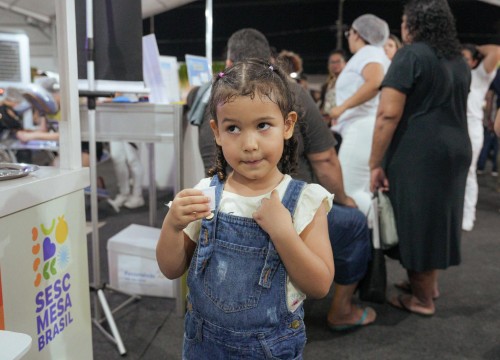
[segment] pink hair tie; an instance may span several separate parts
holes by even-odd
[[[223,73],[225,72],[219,72],[218,75],[219,78],[223,78],[225,74]]]

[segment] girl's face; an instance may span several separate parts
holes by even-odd
[[[389,58],[391,61],[394,56],[397,50],[397,46],[394,40],[389,38],[384,45],[384,50],[388,58]]]
[[[258,181],[259,187],[274,184],[281,179],[282,175],[277,167],[282,155],[284,146],[284,140],[291,138],[297,116],[296,112],[290,112],[284,120],[278,105],[266,98],[261,98],[258,93],[254,98],[246,97],[237,97],[229,102],[217,106],[217,122],[212,119],[210,123],[215,136],[216,142],[222,149],[225,159],[234,171],[232,177],[242,184],[254,184]]]

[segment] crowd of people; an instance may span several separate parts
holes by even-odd
[[[237,31],[228,39],[226,69],[214,76],[213,82],[189,92],[187,109],[205,107],[204,114],[187,112],[187,120],[199,127],[199,146],[207,176],[191,189],[184,189],[176,195],[165,218],[157,248],[157,260],[164,275],[174,279],[186,273],[189,289],[183,352],[183,358],[196,358],[202,354],[222,358],[229,356],[256,358],[300,358],[305,342],[303,299],[323,297],[333,283],[333,299],[325,320],[331,331],[343,331],[374,323],[377,315],[372,307],[358,305],[352,298],[370,263],[374,220],[372,195],[377,189],[387,192],[392,203],[399,241],[386,255],[399,259],[409,278],[395,285],[403,291],[387,301],[395,308],[426,317],[436,314],[435,300],[439,295],[438,271],[461,263],[460,244],[462,230],[472,231],[475,201],[471,202],[471,215],[466,212],[470,172],[475,174],[484,130],[482,105],[500,59],[499,45],[463,46],[458,40],[454,18],[446,1],[412,0],[405,4],[401,27],[401,39],[390,33],[386,21],[370,13],[357,17],[345,33],[352,58],[340,49],[328,55],[328,77],[316,102],[306,89],[301,74],[304,64],[299,55],[287,49],[274,57],[265,35],[251,27]],[[500,112],[489,109],[486,123],[488,132],[500,131]],[[215,187],[215,198],[206,195],[206,188]],[[481,132],[471,130],[479,122]]]
[[[408,0],[403,10],[400,37],[390,33],[386,20],[372,14],[360,14],[344,32],[349,50],[335,49],[327,57],[328,74],[317,99],[311,97],[301,55],[287,49],[275,54],[265,35],[252,27],[238,30],[228,39],[225,68],[208,84],[192,89],[187,98],[186,120],[199,128],[199,148],[206,175],[197,185],[176,194],[165,217],[156,251],[158,264],[164,275],[173,280],[187,273],[188,295],[183,352],[183,358],[300,358],[306,341],[303,300],[325,297],[333,286],[333,299],[324,320],[331,331],[340,332],[373,324],[378,316],[372,307],[358,304],[353,297],[370,266],[374,225],[373,193],[380,189],[387,193],[393,208],[399,243],[385,254],[399,260],[408,277],[395,285],[402,291],[387,302],[398,309],[429,318],[436,313],[436,299],[440,296],[438,274],[461,263],[460,243],[463,231],[473,231],[478,193],[477,175],[485,174],[488,159],[492,160],[491,175],[498,177],[498,139],[500,130],[500,45],[460,44],[451,10],[445,0]],[[121,207],[136,208],[144,205],[141,185],[142,169],[136,144],[112,141],[110,148],[120,191],[109,202],[118,213]],[[55,104],[52,108],[27,92],[23,96],[34,108],[37,130],[15,129],[16,138],[25,143],[33,139],[58,139],[57,129],[49,129],[48,115],[58,113],[58,100],[54,82],[39,83]],[[15,101],[7,98],[0,108],[4,118],[19,121]],[[88,148],[82,143],[82,163],[88,166]],[[207,188],[214,188],[214,197],[208,196]]]

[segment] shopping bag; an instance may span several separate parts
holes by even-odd
[[[368,265],[367,271],[364,277],[360,282],[358,287],[359,293],[359,298],[364,301],[379,303],[384,303],[386,300],[386,294],[387,278],[385,258],[380,242],[380,235],[378,211],[378,201],[374,198],[372,202],[373,215],[372,242],[372,258]]]
[[[398,237],[394,213],[392,205],[389,196],[384,192],[378,189],[375,195],[377,202],[378,207],[379,229],[381,247],[383,250],[387,250],[397,245],[398,243]]]

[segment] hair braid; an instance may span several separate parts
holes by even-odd
[[[215,162],[214,166],[208,170],[208,175],[211,177],[215,175],[217,175],[219,179],[219,180],[223,181],[226,179],[227,175],[227,170],[228,164],[223,154],[222,149],[219,145],[216,145]]]

